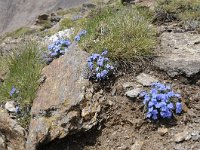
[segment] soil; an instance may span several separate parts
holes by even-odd
[[[200,126],[200,93],[199,95],[200,88],[198,85],[190,84],[190,80],[183,77],[173,78],[169,78],[167,74],[163,72],[158,70],[152,66],[146,66],[143,72],[154,75],[156,77],[163,83],[167,83],[172,85],[174,91],[180,92],[186,105],[184,107],[185,112],[178,116],[176,116],[170,120],[151,121],[145,118],[144,107],[140,98],[132,99],[127,98],[124,94],[125,92],[122,87],[122,84],[128,81],[134,81],[135,76],[141,71],[140,69],[137,73],[131,74],[127,74],[117,79],[113,86],[111,87],[112,91],[116,91],[115,96],[112,96],[113,92],[105,93],[107,101],[105,103],[102,107],[101,117],[99,118],[100,122],[96,127],[89,131],[84,133],[67,137],[65,139],[52,141],[51,143],[40,148],[42,150],[136,150],[159,150],[161,149],[166,150],[170,150],[174,149],[179,150],[200,150],[200,138],[196,140],[191,139],[187,140],[177,143],[174,140],[176,134],[185,131],[198,130],[199,132]],[[158,130],[165,128],[166,132],[162,133]],[[134,148],[135,143],[142,147]],[[134,68],[138,68],[137,66]]]

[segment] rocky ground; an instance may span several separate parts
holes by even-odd
[[[0,115],[0,149],[16,149],[61,150],[159,150],[200,150],[200,63],[199,59],[200,53],[200,34],[188,31],[184,31],[172,23],[159,27],[159,37],[160,43],[156,50],[157,56],[147,60],[139,60],[126,66],[126,70],[130,70],[128,73],[118,72],[116,78],[110,80],[108,84],[102,88],[86,79],[86,61],[89,54],[83,51],[78,47],[77,43],[73,43],[66,54],[55,60],[43,69],[43,81],[38,91],[32,107],[30,128],[28,132],[18,125],[15,119],[11,119],[6,111],[2,109]],[[138,94],[143,90],[149,89],[151,83],[157,81],[171,85],[173,89],[182,95],[184,104],[183,108],[184,112],[170,120],[151,121],[145,118],[144,107],[141,99]],[[10,41],[3,44],[9,47]],[[10,51],[10,47],[5,50]]]
[[[76,7],[88,1],[86,0],[75,0],[77,1],[69,0],[48,0],[50,1],[40,0],[35,1],[27,0],[23,1],[17,0],[11,0],[7,1],[1,0],[0,3],[0,35],[4,34],[2,33],[13,31],[23,26],[28,26],[32,25],[39,15],[46,13],[54,13],[52,12],[59,10],[57,9]]]

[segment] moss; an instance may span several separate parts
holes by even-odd
[[[144,56],[149,55],[153,52],[151,51],[155,46],[157,41],[156,38],[156,29],[150,23],[151,18],[148,17],[142,10],[135,7],[123,7],[121,6],[117,8],[109,7],[105,7],[105,8],[93,11],[87,19],[80,28],[88,30],[88,34],[81,40],[80,45],[84,49],[89,52],[102,52],[104,48],[109,50],[110,57],[113,59],[131,59],[140,56]]]
[[[65,18],[61,20],[59,24],[60,25],[60,29],[63,30],[64,29],[73,27],[74,24],[72,20],[68,18]]]

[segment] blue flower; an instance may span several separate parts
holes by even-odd
[[[93,67],[93,63],[92,62],[88,62],[88,66],[92,71]]]
[[[182,103],[181,102],[177,102],[176,105],[176,113],[178,114],[182,112]]]
[[[171,110],[175,108],[174,107],[173,103],[169,103],[168,105],[167,103],[167,108]]]
[[[87,31],[85,30],[81,30],[79,34],[75,36],[74,40],[78,42],[79,41],[80,41],[82,36],[86,35]]]
[[[103,70],[101,73],[101,77],[104,78],[107,76],[108,72],[107,70]]]
[[[107,55],[108,51],[106,50],[102,52],[102,55]]]
[[[74,40],[78,42],[79,40],[80,42],[80,36],[78,35],[76,36],[75,36]]]
[[[85,30],[81,30],[79,35],[81,36],[86,35],[87,31]]]
[[[12,88],[10,92],[10,96],[12,97],[17,91],[17,90],[13,85]]]
[[[146,104],[150,99],[151,98],[149,94],[147,94],[144,96],[144,100],[143,103]]]
[[[100,79],[101,78],[101,74],[99,73],[97,73],[96,76],[97,79]]]
[[[157,114],[158,116],[158,112],[155,108],[154,110],[153,107],[151,107],[148,112],[147,114],[147,118],[151,118],[151,117],[155,120],[158,118]]]

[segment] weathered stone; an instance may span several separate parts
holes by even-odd
[[[143,146],[144,142],[142,141],[137,141],[131,146],[131,150],[141,150]]]
[[[18,150],[25,150],[25,141],[26,133],[24,129],[19,125],[18,124],[15,120],[11,119],[9,115],[5,110],[1,109],[0,110],[0,148],[1,150],[8,149],[9,146],[11,148],[9,149]]]
[[[164,136],[168,131],[168,129],[166,128],[158,128],[158,133],[162,136]]]
[[[5,137],[1,132],[0,135],[0,149],[2,150],[3,149],[4,150],[6,147],[6,141]]]
[[[141,93],[143,89],[141,88],[136,88],[132,90],[126,92],[125,95],[131,98],[135,98]]]
[[[161,45],[159,50],[160,52],[160,56],[156,58],[155,59],[153,63],[154,63],[154,65],[165,71],[172,77],[179,75],[184,75],[188,77],[193,77],[191,76],[195,75],[200,72],[200,41],[200,34],[182,33],[164,32],[161,36]]]
[[[136,78],[137,82],[142,84],[144,86],[149,86],[154,82],[159,82],[157,81],[159,80],[154,77],[148,74],[143,73],[139,74]]]
[[[16,112],[16,105],[17,105],[15,101],[8,101],[7,103],[6,101],[5,108],[5,109],[9,111],[10,112]]]
[[[200,138],[200,132],[198,131],[193,131],[191,135],[192,136],[192,140],[195,141],[199,140]]]
[[[186,131],[184,131],[180,133],[175,134],[174,139],[175,142],[177,143],[181,142],[185,140],[189,133],[185,130]]]
[[[93,94],[92,88],[90,88],[88,79],[83,78],[87,65],[87,60],[88,54],[85,52],[79,49],[76,45],[72,44],[69,49],[64,56],[54,60],[51,64],[43,69],[43,73],[46,77],[46,81],[41,86],[37,93],[36,99],[34,100],[31,112],[32,117],[29,129],[29,133],[26,146],[28,150],[32,150],[36,148],[38,144],[42,144],[47,143],[55,139],[63,138],[68,135],[74,134],[81,131],[86,131],[92,128],[97,123],[97,119],[98,113],[101,109],[100,102],[103,98],[102,94],[98,93]]]

